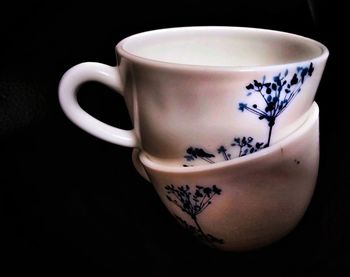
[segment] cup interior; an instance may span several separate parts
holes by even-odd
[[[327,50],[325,46],[311,39],[293,34],[271,30],[237,27],[184,27],[182,28],[174,28],[151,31],[134,35],[125,39],[118,44],[117,48],[122,54],[129,55],[130,58],[134,57],[159,62],[187,65],[208,66],[247,67],[267,66],[294,63],[311,60],[326,54]]]

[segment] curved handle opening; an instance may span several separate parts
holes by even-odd
[[[88,81],[80,86],[77,92],[77,101],[81,108],[92,116],[101,121],[111,126],[127,130],[131,130],[133,127],[133,123],[130,116],[126,105],[124,97],[111,88],[99,82],[93,81]]]
[[[89,81],[97,81],[110,87],[122,95],[123,93],[123,87],[117,67],[113,67],[99,63],[88,62],[76,65],[67,71],[62,78],[59,85],[59,99],[61,107],[68,118],[78,126],[87,132],[103,140],[126,147],[139,147],[138,139],[134,130],[125,130],[111,126],[95,118],[82,109],[79,104],[77,98],[77,93],[80,86],[82,84]]]

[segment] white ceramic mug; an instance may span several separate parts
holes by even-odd
[[[235,27],[183,27],[145,32],[131,36],[121,41],[116,47],[118,65],[114,67],[98,63],[84,63],[77,65],[66,72],[62,78],[59,88],[59,100],[64,111],[71,120],[86,131],[104,140],[124,146],[141,148],[151,159],[178,165],[190,166],[230,159],[252,153],[271,145],[292,132],[305,121],[303,116],[312,104],[329,53],[325,46],[311,39],[292,34],[269,30]],[[134,129],[124,130],[110,126],[92,117],[79,106],[76,97],[77,89],[81,83],[91,80],[98,81],[111,87],[124,96]]]
[[[306,121],[294,132],[279,142],[254,154],[226,162],[187,168],[171,166],[151,160],[144,153],[134,150],[133,157],[134,165],[141,175],[151,182],[168,210],[177,220],[184,227],[206,243],[219,249],[237,251],[253,249],[267,245],[283,237],[295,227],[305,213],[311,199],[317,178],[319,159],[319,111],[316,102],[308,111]]]

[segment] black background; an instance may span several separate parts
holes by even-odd
[[[228,269],[229,275],[244,276],[252,274],[286,276],[299,276],[323,273],[343,277],[350,261],[349,226],[349,144],[346,133],[349,125],[347,96],[350,92],[346,66],[348,59],[341,40],[347,36],[346,24],[347,18],[340,13],[346,9],[333,1],[211,1],[207,2],[190,0],[154,2],[114,1],[111,5],[98,0],[95,4],[75,4],[60,2],[12,3],[0,11],[1,36],[0,61],[0,182],[4,215],[1,226],[5,233],[2,237],[5,267],[14,275],[21,273],[51,276],[53,274],[84,274],[128,276],[141,270],[143,276],[222,276]],[[306,214],[296,229],[279,242],[259,250],[243,253],[227,253],[213,250],[199,244],[180,228],[164,208],[151,185],[138,176],[131,163],[131,150],[104,142],[87,134],[71,123],[63,114],[58,104],[57,93],[58,82],[63,73],[73,65],[86,61],[95,61],[115,65],[114,45],[122,38],[141,31],[169,27],[194,25],[218,25],[259,27],[293,32],[319,40],[329,48],[331,54],[316,99],[320,106],[321,116],[321,162],[317,188]],[[109,89],[96,83],[87,83],[80,91],[79,100],[84,109],[105,122],[124,128],[132,128],[122,97]]]

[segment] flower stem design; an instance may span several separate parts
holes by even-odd
[[[199,237],[203,238],[206,242],[210,244],[214,243],[223,243],[223,240],[216,238],[209,234],[205,234],[205,233],[198,222],[197,217],[200,214],[212,203],[212,200],[215,195],[221,195],[221,190],[215,185],[210,187],[196,186],[196,189],[194,193],[192,193],[188,185],[179,186],[175,186],[173,184],[165,186],[167,194],[166,196],[169,201],[173,203],[178,207],[184,212],[190,216],[194,223],[195,227],[191,226],[196,232]],[[189,225],[184,220],[180,218],[183,224]],[[190,229],[188,225],[186,229]]]
[[[253,143],[254,139],[251,137],[247,137],[243,136],[242,138],[238,137],[234,138],[233,142],[231,144],[232,147],[239,147],[239,152],[238,157],[247,156],[245,155],[251,154],[260,150],[263,149],[264,143],[260,142]],[[201,158],[205,161],[209,163],[213,163],[216,161],[212,158],[216,158],[216,156],[206,151],[201,148],[197,148],[189,147],[186,152],[187,154],[183,157],[188,161],[186,162],[191,162],[200,156],[196,153],[203,153],[200,155],[204,156],[205,154],[206,158]],[[223,145],[217,148],[217,153],[222,155],[225,160],[232,160],[232,155],[228,151],[228,149]],[[182,165],[185,167],[193,166],[188,164]],[[195,153],[196,157],[194,154],[190,155],[189,156],[189,153]],[[210,161],[209,158],[207,158],[210,157]]]
[[[189,147],[186,151],[187,154],[183,157],[185,157],[187,161],[192,161],[198,158],[199,158],[209,163],[214,163],[214,162],[211,158],[215,157],[215,155],[206,152],[201,148],[197,148]]]
[[[305,67],[298,66],[295,72],[290,79],[288,75],[289,74],[288,70],[273,77],[271,81],[266,81],[266,76],[263,76],[262,81],[252,80],[254,81],[245,87],[248,91],[247,96],[257,93],[263,98],[265,106],[260,108],[257,104],[250,105],[242,102],[238,104],[238,109],[243,112],[246,110],[258,116],[260,120],[266,119],[269,129],[267,142],[264,147],[268,147],[270,144],[272,133],[277,117],[285,110],[300,91],[304,82],[307,78],[312,76],[314,69],[313,63],[310,63],[310,65]]]
[[[251,137],[245,138],[247,137],[239,138],[241,137],[236,137],[231,145],[232,146],[239,146],[239,148],[240,148],[238,157],[247,156],[245,155],[251,154],[260,150],[263,148],[264,143],[258,142],[255,143],[255,145],[253,145],[253,140],[255,140]]]
[[[230,160],[231,158],[231,154],[227,153],[227,149],[223,146],[220,146],[217,150],[218,153],[223,155],[225,161],[226,160]]]
[[[251,136],[235,137],[231,145],[233,147],[239,146],[239,152],[238,157],[240,157],[248,155],[270,146],[273,129],[277,119],[286,109],[295,98],[299,94],[306,79],[312,76],[314,69],[313,63],[311,63],[307,66],[298,66],[295,72],[290,75],[287,69],[272,78],[272,80],[267,81],[264,75],[260,81],[255,80],[246,86],[247,91],[248,89],[247,97],[254,93],[259,95],[263,100],[263,107],[259,107],[256,103],[251,105],[246,103],[240,102],[238,105],[238,109],[243,112],[247,111],[258,116],[259,120],[266,120],[268,124],[268,133],[266,142],[257,142],[253,143],[253,139]],[[196,159],[200,159],[208,163],[215,163],[216,156],[201,148],[190,147],[186,150],[186,154],[184,157],[188,163]],[[224,160],[231,160],[232,158],[227,148],[223,144],[217,148],[217,153],[221,155]],[[183,166],[187,167],[192,165],[184,164]]]

